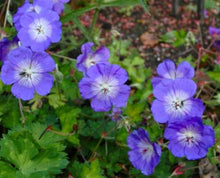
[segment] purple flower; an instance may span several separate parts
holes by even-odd
[[[218,50],[220,50],[220,29],[218,28],[213,27],[209,27],[209,33],[215,41],[213,46]]]
[[[59,17],[57,13],[53,11],[49,10],[45,11],[42,11],[38,14],[34,12],[25,13],[20,20],[21,26],[22,26],[20,30],[18,32],[18,37],[20,40],[23,46],[28,47],[29,47],[34,51],[41,51],[45,50],[49,47],[50,43],[54,43],[59,41],[61,37],[61,24],[59,21]]]
[[[220,29],[218,28],[213,27],[209,27],[208,31],[209,29],[209,34],[214,38],[220,39]]]
[[[159,76],[152,79],[152,83],[153,87],[154,87],[159,84],[162,80],[167,79],[176,80],[174,79],[181,78],[186,78],[191,79],[194,75],[194,69],[188,62],[184,61],[179,64],[176,69],[174,62],[168,59],[166,59],[162,63],[161,62],[157,68],[157,72]]]
[[[95,45],[91,42],[84,43],[81,47],[82,54],[77,57],[77,69],[85,74],[88,68],[90,68],[92,65],[104,63],[104,64],[108,64],[108,60],[110,56],[110,53],[108,49],[109,48],[103,47],[100,48],[94,52],[93,53],[92,46],[94,46]]]
[[[193,160],[201,158],[205,156],[206,156],[207,152],[208,152],[208,148],[212,147],[215,141],[214,135],[214,131],[212,127],[207,125],[203,125],[202,122],[201,118],[195,117],[190,117],[184,120],[178,120],[174,123],[170,123],[166,129],[164,135],[165,138],[169,140],[169,142],[168,147],[174,156],[178,157],[182,157],[187,156],[185,157],[189,160]]]
[[[7,37],[6,39],[6,37],[1,40],[0,43],[0,59],[2,62],[6,61],[8,53],[13,49],[17,48],[18,46],[18,41],[19,41],[16,35],[11,42]]]
[[[52,10],[53,3],[52,0],[34,0],[32,4],[28,2],[30,1],[26,0],[24,4],[24,5],[19,8],[18,9],[15,15],[13,16],[13,20],[16,30],[19,31],[22,26],[20,23],[20,20],[24,14],[30,12],[34,12],[39,14],[42,10]]]
[[[38,52],[34,53],[28,48],[20,47],[11,51],[8,55],[8,59],[4,63],[2,67],[1,74],[1,79],[4,84],[8,85],[12,84],[11,92],[14,96],[23,100],[29,100],[33,98],[35,91],[40,95],[47,95],[50,91],[53,85],[53,77],[47,72],[51,72],[55,67],[54,61],[47,53],[43,52]]]
[[[97,64],[88,69],[88,70],[85,77],[79,82],[79,89],[82,97],[86,99],[92,99],[91,103],[91,107],[96,111],[109,111],[112,106],[117,107],[123,107],[126,105],[128,97],[130,92],[130,88],[129,86],[124,84],[127,80],[128,79],[127,72],[119,66],[118,65],[104,64]]]
[[[120,115],[121,117],[122,112],[121,108],[115,107],[113,108],[112,109],[111,115],[110,113],[109,116],[111,117],[112,121],[115,121],[120,120]]]
[[[134,167],[142,172],[144,175],[148,175],[152,174],[156,166],[159,162],[161,154],[161,149],[159,145],[155,143],[151,143],[148,134],[148,132],[141,128],[137,129],[139,130],[135,130],[128,136],[127,141],[127,143],[131,151],[128,152],[129,158],[129,159]]]
[[[53,2],[53,10],[57,12],[59,14],[63,11],[64,7],[64,3],[68,3],[70,1],[68,0],[52,0]]]
[[[192,80],[188,79],[177,79],[173,81],[171,80],[165,80],[158,84],[156,88],[154,89],[153,93],[156,98],[153,102],[151,108],[151,110],[153,114],[155,120],[160,123],[164,123],[168,121],[174,121],[177,119],[179,119],[190,116],[195,117],[201,117],[203,113],[204,109],[204,107],[203,102],[199,99],[194,99],[193,96],[195,94],[196,90],[196,85]]]

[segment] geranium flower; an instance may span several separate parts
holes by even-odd
[[[110,53],[108,49],[109,48],[103,47],[100,48],[94,52],[93,53],[92,46],[94,46],[95,45],[91,42],[84,43],[81,47],[82,54],[77,57],[77,69],[85,74],[85,73],[87,70],[87,69],[96,64],[98,64],[103,63],[108,64],[108,60],[110,56]]]
[[[220,29],[218,28],[213,27],[209,27],[209,29],[208,30],[210,35],[215,39],[220,39]]]
[[[121,108],[116,107],[112,108],[112,110],[111,114],[109,114],[109,115],[112,121],[115,121],[120,120],[120,115],[121,117],[122,112]]]
[[[59,41],[61,37],[61,24],[59,21],[59,17],[57,13],[53,11],[47,10],[49,11],[42,11],[38,14],[34,12],[25,13],[20,20],[20,21],[22,28],[18,31],[18,35],[17,35],[21,42],[23,46],[28,47],[29,47],[34,51],[41,51],[45,50],[49,47],[50,43],[54,43]]]
[[[209,27],[209,33],[210,35],[215,41],[213,46],[218,50],[220,50],[220,29],[218,28],[213,27]]]
[[[130,88],[129,86],[124,84],[127,80],[128,79],[127,72],[119,66],[118,65],[104,64],[98,64],[89,68],[87,72],[85,77],[80,80],[79,85],[79,89],[82,97],[86,99],[92,99],[91,103],[91,107],[96,111],[109,111],[112,106],[117,107],[123,107],[126,105],[128,97],[130,92]]]
[[[188,62],[184,61],[179,64],[176,69],[174,62],[169,59],[167,59],[158,65],[157,69],[158,77],[156,77],[152,78],[152,84],[154,88],[157,84],[159,84],[162,80],[167,79],[169,79],[174,80],[178,78],[186,78],[191,79],[194,75],[194,69]]]
[[[179,119],[190,116],[195,117],[195,116],[200,117],[202,116],[204,110],[204,106],[202,100],[198,99],[194,99],[193,96],[195,94],[196,90],[196,85],[192,80],[188,79],[177,79],[173,81],[169,80],[162,81],[159,85],[158,83],[157,87],[153,90],[153,93],[156,98],[153,102],[151,108],[151,110],[153,114],[155,120],[160,123],[164,123],[168,121],[174,121],[177,119]]]
[[[155,168],[159,162],[160,160],[161,153],[161,149],[159,145],[155,143],[151,143],[148,134],[148,132],[141,128],[137,129],[139,130],[135,130],[128,136],[127,141],[127,143],[131,151],[128,152],[129,158],[129,159],[134,167],[142,172],[144,175],[148,175],[152,174]]]
[[[215,142],[214,133],[214,131],[212,127],[207,125],[203,125],[202,122],[201,118],[195,117],[190,117],[183,120],[178,120],[174,123],[170,123],[166,129],[164,135],[165,138],[169,140],[168,148],[172,153],[174,156],[178,157],[182,157],[187,156],[185,157],[189,160],[193,160],[202,158],[207,155],[208,149],[208,148],[212,147]]]
[[[2,67],[1,74],[1,79],[4,84],[8,85],[12,85],[11,91],[14,96],[23,100],[29,100],[33,98],[35,91],[40,95],[47,95],[50,91],[53,85],[53,77],[49,74],[55,67],[54,61],[47,53],[43,52],[39,52],[33,53],[29,48],[20,47],[11,51],[8,55],[8,59],[4,63]]]
[[[52,0],[53,2],[53,10],[57,12],[59,14],[63,11],[64,7],[64,3],[68,3],[70,1],[68,0]]]
[[[6,61],[7,57],[7,54],[13,49],[17,48],[18,46],[18,41],[19,41],[16,35],[11,42],[7,37],[6,39],[6,37],[1,40],[0,43],[0,59],[2,62]]]
[[[20,23],[20,20],[24,14],[30,12],[34,12],[39,14],[42,10],[52,10],[53,3],[52,0],[34,0],[32,5],[28,0],[25,0],[24,4],[19,8],[18,9],[16,13],[13,17],[13,22],[17,31],[19,31],[22,26]]]

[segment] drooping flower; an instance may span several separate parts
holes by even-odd
[[[85,77],[80,80],[79,85],[79,89],[82,97],[86,99],[92,99],[91,103],[91,107],[96,111],[109,111],[112,106],[117,107],[125,107],[130,92],[130,88],[129,86],[124,84],[127,80],[128,79],[127,72],[119,66],[118,65],[104,64],[98,64],[93,66],[88,69]]]
[[[215,40],[214,44],[212,45],[218,50],[220,50],[220,28],[210,27],[209,28],[209,33],[213,40]]]
[[[110,56],[110,53],[108,49],[109,48],[103,47],[100,48],[94,52],[93,53],[92,46],[94,46],[95,45],[91,42],[84,43],[81,47],[82,54],[77,57],[77,69],[85,74],[85,73],[87,70],[87,69],[96,64],[102,64],[100,63],[108,64],[108,60]]]
[[[197,85],[191,80],[189,79],[177,79],[173,81],[171,80],[167,80],[163,81],[159,84],[157,86],[153,91],[153,93],[156,98],[153,102],[151,108],[154,118],[157,122],[161,123],[176,121],[174,120],[179,119],[190,116],[193,117],[201,117],[203,113],[204,109],[204,106],[202,100],[193,98],[194,93],[195,94]]]
[[[30,12],[34,12],[38,14],[43,10],[52,10],[53,3],[52,0],[34,0],[32,5],[28,0],[25,0],[24,4],[19,8],[18,9],[16,13],[13,17],[13,22],[17,31],[19,31],[22,26],[20,22],[20,19],[22,19],[22,16],[26,13]]]
[[[63,11],[64,7],[64,3],[68,3],[70,1],[68,0],[52,0],[53,2],[53,10],[57,12],[59,14]]]
[[[50,43],[54,43],[59,41],[61,37],[61,24],[59,21],[59,17],[57,13],[53,11],[49,10],[45,10],[38,13],[40,14],[33,12],[25,13],[20,20],[21,26],[22,26],[17,35],[20,40],[22,45],[26,47],[30,47],[33,51],[41,51],[45,50],[49,47]]]
[[[112,110],[111,114],[109,114],[109,115],[112,121],[115,121],[120,120],[120,115],[121,117],[122,112],[121,108],[116,107],[112,108]]]
[[[1,40],[0,43],[0,59],[2,62],[6,61],[8,53],[13,49],[17,48],[18,46],[18,41],[19,41],[16,35],[11,42],[7,37],[6,39],[6,37]]]
[[[50,91],[53,85],[53,76],[49,73],[55,68],[55,64],[53,59],[45,52],[32,52],[29,48],[19,47],[9,52],[7,61],[5,61],[2,67],[1,74],[1,79],[4,84],[8,85],[12,85],[11,91],[14,96],[20,99],[25,100],[29,100],[33,98],[35,91],[40,95],[47,95]]]
[[[210,36],[212,36],[212,38],[219,39],[220,39],[220,29],[215,27],[209,27],[208,31],[209,31]]]
[[[159,145],[155,143],[151,143],[148,134],[148,132],[141,128],[137,129],[139,130],[135,130],[128,136],[127,141],[127,143],[131,151],[128,152],[129,158],[129,159],[134,167],[139,170],[145,175],[149,175],[153,173],[155,168],[159,162],[160,160],[161,153],[161,149]]]
[[[212,127],[207,125],[203,125],[202,123],[202,119],[197,117],[190,117],[183,120],[178,120],[174,123],[170,123],[166,129],[164,135],[165,138],[169,140],[168,148],[172,153],[174,156],[178,157],[182,157],[186,156],[187,160],[192,160],[199,159],[205,156],[206,156],[207,152],[208,152],[208,148],[212,147],[215,141],[214,135],[214,131]]]
[[[182,78],[186,78],[191,79],[194,75],[194,69],[188,62],[184,61],[179,64],[176,69],[174,62],[169,59],[167,59],[162,62],[162,64],[161,62],[157,68],[157,70],[158,76],[153,78],[152,79],[152,83],[153,87],[154,87],[159,84],[162,80],[167,79],[176,80],[174,79]]]

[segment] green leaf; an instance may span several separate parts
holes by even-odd
[[[73,166],[71,169],[71,171],[74,177],[81,178],[104,178],[103,173],[103,172],[100,167],[99,162],[97,159],[95,160],[90,164],[87,162],[83,164],[80,163],[76,161],[74,161]]]
[[[64,95],[60,93],[61,94],[55,93],[53,94],[51,94],[47,96],[49,101],[49,103],[52,107],[56,109],[57,108],[62,106],[65,105],[66,100]]]
[[[9,164],[5,162],[1,161],[0,162],[0,177],[5,178],[11,178],[16,177],[16,172],[17,170]]]
[[[220,83],[220,72],[215,71],[217,72],[210,71],[208,72],[207,73],[211,79],[216,81],[216,82]]]
[[[140,3],[144,9],[148,14],[150,14],[147,3],[147,0],[139,0]]]
[[[139,0],[116,0],[114,1],[102,3],[99,7],[96,5],[90,5],[83,8],[77,9],[78,10],[73,10],[72,12],[67,14],[61,18],[61,22],[64,23],[70,21],[79,16],[91,10],[98,8],[102,9],[102,8],[118,6],[133,6],[138,5],[141,3],[137,1]]]
[[[53,139],[49,140],[47,133],[42,137],[42,139],[47,137],[46,141],[49,145],[45,145],[45,141],[41,142],[39,139],[39,135],[40,127],[42,130],[45,126],[37,124],[32,125],[24,127],[18,127],[9,132],[7,135],[3,135],[3,137],[0,142],[0,158],[6,162],[1,163],[0,169],[0,173],[4,172],[4,168],[12,170],[11,173],[15,173],[12,168],[12,167],[16,170],[16,176],[11,177],[22,177],[26,178],[39,176],[42,177],[49,177],[49,175],[53,175],[61,173],[61,169],[65,168],[68,162],[66,158],[66,154],[62,151],[65,147],[60,143],[51,143],[51,140],[55,141]],[[35,129],[38,131],[36,135]]]
[[[126,110],[125,111],[126,115],[130,117],[134,122],[141,121],[142,119],[140,115],[140,114],[143,110],[145,105],[145,103],[134,103],[136,104],[132,103],[128,103],[127,106]]]

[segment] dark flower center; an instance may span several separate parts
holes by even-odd
[[[109,92],[110,91],[106,88],[103,88],[102,91],[104,95],[107,95]]]
[[[141,151],[144,153],[146,153],[148,150],[148,148],[146,148]]]
[[[36,30],[38,33],[39,34],[44,33],[44,31],[41,25],[37,26]]]
[[[175,110],[177,110],[181,109],[184,105],[184,101],[182,101],[176,100],[178,101],[174,101],[173,100],[172,105]]]
[[[186,142],[189,143],[187,144],[194,143],[194,137],[192,136],[187,136],[186,138]]]
[[[22,72],[21,72],[18,74],[22,77],[30,78],[31,76],[31,74],[24,71]]]

